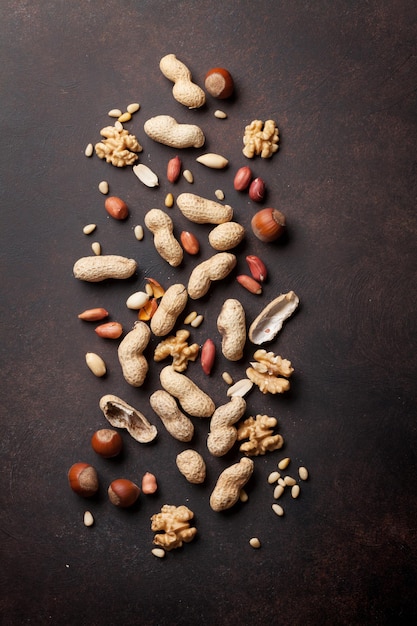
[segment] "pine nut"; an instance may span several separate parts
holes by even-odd
[[[140,104],[138,103],[132,103],[128,105],[126,109],[128,113],[132,114],[136,112],[140,109]]]
[[[280,477],[278,480],[278,484],[285,488],[287,486],[285,481],[284,479]]]
[[[197,317],[197,313],[198,312],[194,311],[189,314],[188,314],[184,320],[184,324],[188,325],[189,324]]]
[[[99,242],[93,242],[91,246],[93,252],[96,256],[100,256],[101,254],[101,246]]]
[[[220,189],[218,189],[215,191],[215,195],[218,200],[224,200],[225,196],[224,192]]]
[[[284,493],[285,489],[283,486],[278,484],[275,488],[274,491],[273,495],[274,499],[279,499],[282,495]]]
[[[249,544],[252,545],[250,546],[256,549],[260,548],[261,546],[260,540],[256,537],[254,537],[249,540]]]
[[[279,505],[275,503],[271,505],[274,512],[275,512],[277,516],[283,516],[284,514],[284,509]]]
[[[190,324],[193,328],[196,328],[200,326],[204,319],[204,316],[200,314],[195,317]]]
[[[86,235],[88,235],[92,233],[96,228],[96,224],[87,224],[83,229],[83,233]]]
[[[287,468],[290,462],[290,458],[289,457],[282,459],[278,464],[278,468],[281,470],[283,470]]]
[[[183,171],[183,176],[187,182],[191,184],[194,182],[194,178],[192,172],[189,170],[187,169]]]
[[[143,239],[144,235],[144,231],[142,226],[141,225],[137,225],[134,229],[134,234],[137,240],[140,241]]]
[[[117,120],[114,125],[114,128],[119,132],[121,132],[123,129],[123,124],[118,120]]]
[[[94,518],[90,511],[86,511],[84,514],[83,522],[86,527],[91,527],[94,523]]]
[[[108,116],[115,118],[117,118],[121,116],[122,115],[122,111],[119,109],[114,108],[116,109],[112,109],[108,112]]]
[[[125,112],[119,116],[117,121],[121,123],[123,123],[131,120],[131,115],[129,112]]]
[[[239,496],[239,500],[244,503],[248,501],[249,498],[248,495],[244,489],[241,489]]]
[[[101,181],[98,186],[99,191],[104,195],[108,194],[109,190],[109,186],[107,181]]]
[[[298,498],[298,497],[300,493],[300,487],[297,483],[296,485],[292,486],[291,492],[291,496],[295,499]]]
[[[233,383],[233,379],[229,373],[227,372],[223,372],[222,374],[222,378],[228,385],[232,385]]]
[[[165,555],[165,551],[161,548],[155,548],[151,551],[154,556],[158,558],[163,558]]]
[[[94,151],[93,145],[94,144],[90,143],[86,146],[84,153],[86,157],[90,157],[92,156]]]
[[[309,474],[307,468],[303,467],[299,467],[299,471],[298,469],[300,479],[303,480],[307,480],[309,476]]]
[[[214,112],[214,116],[219,119],[225,119],[227,118],[227,114],[223,111],[219,110],[217,110]]]
[[[165,199],[164,203],[167,208],[172,208],[174,204],[174,197],[172,193],[168,193],[165,198]]]
[[[296,484],[296,480],[293,477],[289,476],[285,476],[284,479],[285,485],[290,486],[292,486]]]
[[[272,483],[277,482],[280,477],[280,476],[279,472],[275,471],[269,474],[268,479],[267,479],[269,484],[274,484]]]

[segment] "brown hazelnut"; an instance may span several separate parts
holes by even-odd
[[[272,208],[266,208],[257,212],[253,217],[251,221],[251,225],[253,232],[257,238],[264,242],[272,242],[279,238],[284,232],[286,221],[284,214],[277,210]]]
[[[227,69],[216,67],[218,68],[213,68],[208,71],[205,78],[205,90],[212,96],[219,99],[224,99],[229,97],[232,95],[234,88],[234,82],[232,76]]]
[[[110,485],[108,489],[108,495],[111,503],[120,508],[128,508],[134,504],[140,495],[140,488],[133,482],[127,479],[115,479]]]
[[[94,451],[101,456],[105,458],[111,458],[117,456],[122,451],[123,441],[121,436],[117,431],[110,429],[100,429],[94,433],[91,439],[91,444]]]
[[[68,472],[68,478],[71,489],[80,496],[87,497],[93,496],[98,490],[99,485],[98,482],[98,476],[95,468],[88,464],[83,462],[73,464]]]

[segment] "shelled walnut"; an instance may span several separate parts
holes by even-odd
[[[290,361],[263,349],[259,349],[254,354],[255,362],[251,362],[251,367],[246,370],[246,375],[253,383],[257,385],[262,393],[272,393],[270,394],[283,393],[289,390],[290,384],[287,379],[291,376],[294,370]]]
[[[162,506],[160,513],[154,514],[151,518],[151,530],[157,532],[152,542],[168,551],[182,546],[184,542],[188,543],[193,539],[197,532],[196,527],[190,527],[189,520],[193,519],[194,513],[184,505],[178,507],[166,504]]]
[[[189,330],[181,329],[177,331],[175,336],[171,335],[162,341],[156,346],[154,354],[154,360],[158,362],[163,360],[169,356],[173,357],[172,365],[175,371],[182,372],[186,370],[188,366],[188,361],[195,361],[199,352],[199,344],[196,343],[189,345],[187,341],[190,335]]]
[[[258,414],[255,418],[251,416],[245,420],[238,426],[237,433],[237,440],[241,442],[244,438],[249,440],[242,444],[239,449],[247,455],[252,456],[264,455],[268,451],[273,451],[282,447],[284,442],[283,437],[279,434],[273,434],[273,429],[277,426],[277,422],[276,418]]]
[[[243,154],[248,158],[252,158],[256,155],[260,155],[263,158],[268,158],[278,151],[279,143],[279,131],[274,121],[272,120],[268,120],[264,122],[260,120],[253,120],[250,124],[246,126],[243,139],[244,148],[243,149]]]
[[[142,147],[135,136],[131,134],[125,129],[119,129],[113,126],[109,126],[102,129],[100,133],[104,139],[95,145],[95,151],[98,157],[117,167],[123,167],[127,165],[132,165],[138,158],[136,153],[142,151]]]

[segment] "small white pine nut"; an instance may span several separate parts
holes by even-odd
[[[244,503],[248,501],[249,498],[247,492],[243,489],[241,489],[239,496],[239,500]]]
[[[285,488],[287,486],[285,481],[281,476],[278,480],[278,484],[284,487]]]
[[[227,118],[227,114],[223,111],[219,110],[217,110],[214,112],[214,116],[219,119],[225,119]]]
[[[98,186],[99,191],[104,195],[108,194],[109,190],[109,185],[107,181],[101,181]]]
[[[95,255],[100,256],[101,254],[101,246],[99,242],[93,242],[91,246],[92,250]]]
[[[85,511],[83,519],[84,525],[87,527],[91,527],[94,523],[94,518],[91,512],[89,511]]]
[[[204,319],[204,316],[200,314],[195,317],[190,324],[193,328],[196,328],[200,326]]]
[[[140,241],[143,239],[144,235],[144,230],[142,226],[141,225],[137,225],[134,229],[134,234],[137,240]]]
[[[290,462],[290,458],[289,457],[282,459],[278,464],[278,468],[281,470],[283,470],[287,468]]]
[[[299,467],[298,473],[301,480],[307,480],[309,476],[309,475],[308,471],[306,467]]]
[[[218,200],[224,200],[225,196],[224,192],[220,189],[218,189],[215,191],[215,195]]]
[[[268,479],[267,479],[269,484],[274,484],[272,483],[277,482],[280,477],[280,476],[279,472],[275,471],[269,474]]]
[[[123,124],[118,120],[117,120],[114,125],[114,128],[119,132],[121,132],[123,129]]]
[[[278,484],[275,488],[273,494],[274,499],[279,499],[282,495],[284,493],[285,489],[283,486]]]
[[[191,184],[194,182],[194,178],[192,172],[189,170],[187,169],[183,171],[183,176],[187,182]]]
[[[279,516],[283,516],[284,514],[284,509],[279,505],[275,503],[273,505],[272,503],[272,508],[276,515]]]
[[[117,118],[121,116],[122,115],[122,111],[120,109],[114,108],[116,109],[112,109],[108,112],[108,116],[113,118]]]
[[[297,499],[300,493],[300,486],[297,484],[296,484],[292,486],[291,493],[292,498]]]
[[[86,146],[84,153],[86,157],[90,157],[93,155],[94,149],[93,145],[94,144],[90,143]]]
[[[172,208],[174,204],[174,197],[172,193],[168,193],[165,198],[165,199],[164,203],[167,208]]]
[[[184,320],[184,324],[188,325],[189,323],[190,325],[192,321],[196,319],[197,315],[197,313],[198,312],[194,311],[189,314],[188,314]]]
[[[117,121],[120,123],[123,123],[131,120],[131,114],[128,112],[124,112],[119,116]]]
[[[223,372],[222,374],[222,378],[228,385],[232,385],[233,383],[233,379],[229,373],[227,372]]]
[[[285,485],[290,486],[292,486],[296,484],[296,480],[293,477],[289,476],[285,476],[284,479]]]
[[[139,110],[140,108],[140,104],[138,103],[132,103],[128,105],[126,109],[128,113],[133,114]]]
[[[96,228],[96,224],[89,224],[85,226],[84,225],[83,232],[86,236],[87,235],[91,234]]]
[[[158,558],[164,558],[165,556],[165,551],[161,548],[155,548],[151,551],[154,556]]]
[[[250,546],[256,549],[259,549],[261,546],[260,540],[256,537],[254,537],[249,540],[249,544],[252,545]]]

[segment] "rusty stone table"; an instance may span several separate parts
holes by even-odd
[[[376,2],[189,2],[116,0],[83,2],[6,0],[0,5],[1,79],[1,390],[0,611],[2,624],[170,625],[207,624],[409,624],[417,617],[416,516],[416,146],[417,10],[414,2],[387,0]],[[236,272],[200,300],[187,304],[206,317],[191,338],[201,344],[209,336],[218,347],[214,370],[208,379],[197,362],[190,365],[189,375],[221,404],[227,400],[221,373],[227,369],[235,380],[243,376],[255,348],[248,343],[242,361],[228,364],[222,356],[215,318],[226,297],[243,301],[249,323],[269,300],[292,288],[300,298],[299,310],[267,348],[291,360],[295,369],[290,392],[282,396],[264,395],[254,389],[248,397],[247,415],[275,415],[285,448],[255,459],[255,472],[247,488],[249,500],[222,514],[212,512],[207,501],[220,470],[241,458],[237,446],[224,458],[212,458],[205,447],[209,420],[195,420],[196,435],[191,445],[173,440],[149,406],[149,393],[158,388],[161,365],[152,362],[153,337],[147,353],[152,366],[142,389],[125,384],[117,359],[116,342],[104,341],[76,316],[85,308],[104,305],[128,332],[137,315],[125,307],[126,298],[151,276],[165,285],[187,281],[193,266],[210,255],[206,225],[192,226],[202,245],[198,260],[187,256],[179,269],[170,268],[155,252],[149,231],[138,243],[132,231],[151,207],[163,207],[165,193],[191,191],[211,198],[220,187],[248,234],[237,250]],[[142,108],[127,125],[145,147],[139,159],[160,174],[160,188],[146,189],[130,172],[84,156],[85,145],[97,142],[109,110],[138,100]],[[194,172],[194,187],[182,179],[173,187],[165,179],[166,162],[176,151],[151,141],[143,132],[143,121],[156,114],[170,114],[182,122],[199,123],[207,135],[204,150],[227,156],[230,166],[219,173],[194,162],[200,150],[181,151],[183,164]],[[123,432],[125,447],[121,459],[99,460],[90,447],[91,434],[106,423],[97,403],[104,393],[114,393],[141,410],[159,427],[155,444],[140,445]],[[171,51],[186,63],[200,86],[209,67],[227,66],[236,81],[235,97],[222,103],[209,97],[203,110],[189,111],[171,97],[171,83],[159,72],[159,58]],[[288,235],[276,244],[262,244],[251,235],[250,220],[257,206],[232,188],[234,171],[246,163],[268,184],[265,205],[278,208],[287,215]],[[190,506],[195,515],[197,539],[160,560],[151,555],[150,517],[165,503]],[[138,271],[132,279],[91,285],[73,279],[73,261],[90,253],[92,240],[100,241],[104,253],[123,254],[138,260]],[[248,161],[242,154],[243,129],[252,119],[275,119],[281,134],[280,151],[270,159]],[[107,483],[120,475],[139,480],[148,469],[158,476],[160,489],[154,497],[142,495],[132,510],[119,511],[106,500]],[[283,496],[284,517],[278,518],[271,509],[273,488],[266,479],[283,456],[290,456],[289,474],[305,464],[311,472],[298,500]],[[71,464],[80,460],[95,464],[100,476],[100,494],[88,503],[69,491],[66,474]],[[189,485],[175,467],[175,455],[190,445],[202,453],[209,471],[205,485]],[[236,273],[247,273],[246,254],[258,254],[270,269],[261,297],[246,293],[235,280]],[[130,217],[123,223],[108,218],[97,185],[103,178],[130,206]],[[85,366],[86,351],[100,352],[109,367],[106,379],[96,379]],[[177,235],[189,225],[175,206],[171,210]],[[83,511],[91,509],[96,521],[91,529],[83,525]],[[83,225],[97,223],[94,236],[84,236]],[[227,120],[217,120],[212,113],[219,108],[227,112]],[[247,542],[256,535],[263,545],[256,551]]]

